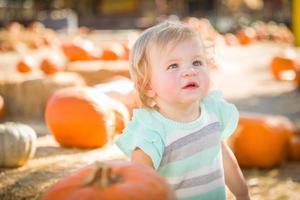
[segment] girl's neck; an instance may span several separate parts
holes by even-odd
[[[159,113],[160,113],[164,116],[172,120],[179,122],[191,122],[197,119],[200,115],[200,107],[198,102],[193,103],[188,105],[175,105],[177,106],[169,105],[162,105],[157,109]]]

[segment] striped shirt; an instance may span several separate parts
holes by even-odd
[[[134,111],[133,119],[128,124],[124,132],[115,142],[126,155],[130,156],[132,151],[137,147],[143,150],[151,159],[156,170],[163,175],[175,191],[178,199],[200,199],[221,200],[226,198],[225,189],[224,172],[222,162],[222,156],[220,143],[232,133],[236,127],[238,119],[238,112],[234,105],[229,103],[224,100],[220,92],[215,91],[210,93],[200,102],[201,114],[195,121],[186,123],[176,122],[165,117],[155,110],[138,109]]]

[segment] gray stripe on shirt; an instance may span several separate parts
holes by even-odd
[[[175,141],[166,147],[160,166],[164,166],[168,163],[180,160],[186,158],[195,154],[214,145],[217,145],[219,142],[220,133],[220,129],[219,122],[214,122],[193,133],[190,134]]]
[[[209,184],[209,183],[218,179],[222,177],[223,175],[222,169],[219,169],[215,171],[205,175],[200,176],[185,180],[180,183],[176,184],[171,184],[171,186],[174,190],[186,188],[189,188],[202,185]]]

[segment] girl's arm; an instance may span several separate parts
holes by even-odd
[[[224,170],[225,180],[226,184],[232,193],[233,193],[237,200],[249,200],[250,198],[248,192],[248,188],[246,182],[244,178],[241,170],[233,153],[226,143],[223,140],[222,145],[222,151]]]
[[[132,153],[131,159],[134,163],[135,162],[149,166],[152,168],[154,168],[153,165],[153,163],[150,157],[139,148],[136,148]]]

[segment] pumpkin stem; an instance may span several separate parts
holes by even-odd
[[[108,165],[104,163],[98,162],[95,165],[95,170],[87,180],[83,186],[85,187],[88,186],[94,186],[102,188],[105,188],[110,186],[115,183],[119,182],[121,180],[121,176],[118,174],[112,173],[112,168]]]

